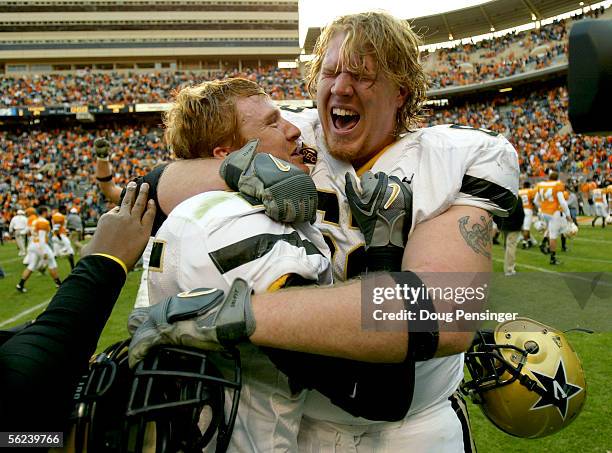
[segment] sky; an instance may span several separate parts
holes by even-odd
[[[322,26],[331,21],[334,17],[344,14],[376,9],[385,10],[399,17],[406,18],[413,18],[435,14],[445,11],[455,10],[484,3],[490,0],[441,0],[419,1],[420,2],[401,0],[299,0],[300,34],[300,46],[302,46],[309,27]]]

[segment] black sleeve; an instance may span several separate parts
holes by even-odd
[[[126,278],[121,266],[108,258],[100,256],[89,256],[82,259],[63,283],[44,312],[38,317],[36,321],[13,336],[0,347],[0,425],[3,431],[63,431],[70,413],[72,397],[78,377],[87,369],[89,359],[94,352],[101,332],[109,317]]]
[[[155,236],[157,231],[160,227],[167,217],[167,214],[162,211],[159,204],[157,194],[157,187],[160,179],[168,164],[167,162],[156,167],[150,172],[144,176],[139,177],[133,180],[133,181],[137,183],[139,190],[142,183],[147,182],[150,187],[148,195],[148,199],[153,199],[156,205],[156,213],[152,229],[151,236]],[[119,205],[121,204],[126,192],[126,188],[123,188],[120,197]]]

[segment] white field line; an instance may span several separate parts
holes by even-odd
[[[15,321],[45,306],[49,303],[51,299],[47,299],[47,300],[35,306],[25,310],[21,312],[9,319],[4,321],[0,322],[0,327],[10,324]]]
[[[516,262],[515,266],[523,267],[529,269],[535,270],[541,272],[555,274],[562,274],[561,272],[555,271],[548,269],[544,268]],[[588,282],[592,282],[593,280],[585,277],[581,277],[578,275],[573,275],[576,273],[563,273],[564,278],[565,277]],[[599,281],[598,285],[608,286],[612,287],[612,284]],[[505,261],[497,258],[493,258],[494,261],[502,263]]]

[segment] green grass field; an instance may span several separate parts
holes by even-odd
[[[582,413],[575,422],[563,431],[547,438],[536,440],[527,440],[514,438],[499,431],[487,421],[476,406],[470,404],[470,413],[473,431],[479,452],[538,452],[582,452],[605,453],[612,450],[612,396],[607,386],[612,376],[612,362],[608,348],[612,343],[612,329],[605,329],[612,321],[612,303],[608,293],[606,298],[593,303],[590,299],[587,306],[598,319],[593,321],[598,331],[593,335],[571,332],[568,336],[583,362],[588,384],[587,401]],[[578,237],[569,242],[569,253],[558,253],[562,263],[559,267],[548,266],[548,258],[541,254],[537,248],[517,251],[517,269],[520,273],[529,272],[530,276],[520,275],[521,288],[513,289],[509,282],[505,291],[516,291],[516,298],[522,298],[526,289],[538,301],[537,295],[543,292],[541,276],[548,272],[612,272],[612,229],[593,228],[589,225],[581,227]],[[27,283],[28,292],[22,295],[14,289],[23,267],[13,243],[0,247],[0,263],[7,275],[0,282],[0,328],[6,328],[36,317],[44,308],[54,293],[54,286],[48,275],[34,274]],[[140,273],[132,271],[100,340],[98,350],[126,337],[125,323],[139,285]],[[503,252],[502,246],[494,246],[494,268],[496,272],[502,272]],[[69,270],[67,260],[60,260],[60,275],[65,278]],[[525,282],[533,282],[531,287],[524,288]]]

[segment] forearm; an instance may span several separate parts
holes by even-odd
[[[119,204],[119,201],[122,189],[113,182],[113,176],[112,167],[109,161],[110,160],[97,158],[95,176],[101,191],[106,198],[113,203]]]
[[[228,190],[228,187],[219,175],[219,168],[223,161],[219,159],[209,158],[205,159],[181,160],[175,161],[168,165],[160,178],[157,189],[158,203],[163,213],[168,214],[179,204],[183,201],[197,194],[209,191],[218,190]]]
[[[256,330],[249,340],[258,345],[371,362],[394,363],[404,361],[407,349],[407,332],[363,331],[361,323],[361,281],[354,281],[347,284],[324,288],[291,289],[269,294],[253,296],[253,306],[256,322]]]

